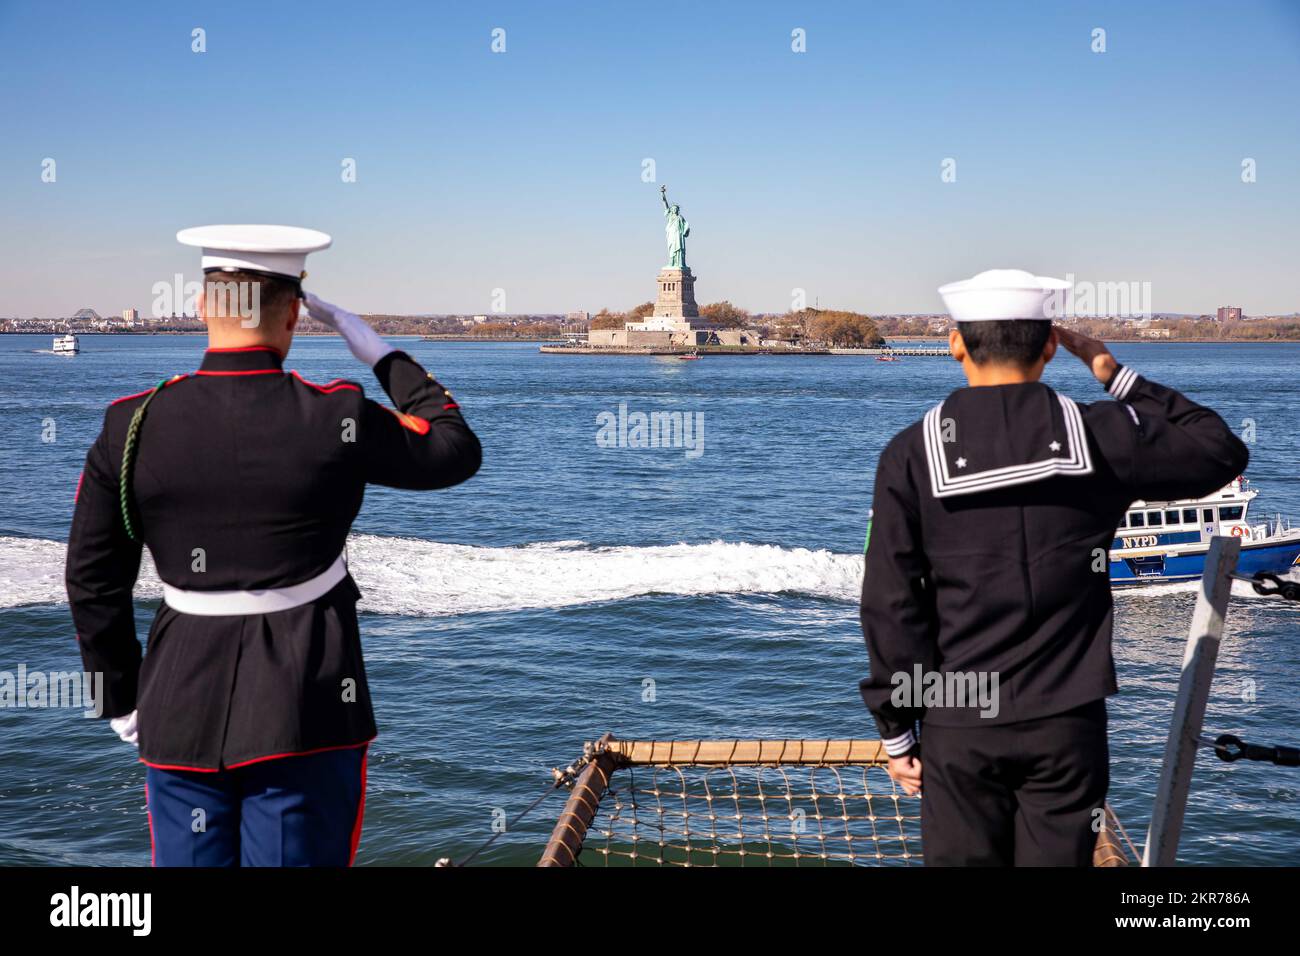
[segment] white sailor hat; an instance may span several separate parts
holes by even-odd
[[[241,224],[237,225],[211,225],[183,229],[177,233],[177,240],[183,244],[202,248],[201,266],[205,273],[216,271],[241,271],[287,278],[299,283],[307,274],[304,268],[307,254],[330,247],[332,239],[328,234],[307,228],[277,225]]]
[[[1008,269],[995,269],[982,272],[969,279],[947,284],[938,289],[952,319],[959,322],[1029,319],[1034,320],[1049,320],[1064,313],[1058,296],[1073,285],[1071,281],[1034,275],[1024,270]]]

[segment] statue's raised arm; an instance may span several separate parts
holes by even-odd
[[[671,207],[666,198],[666,185],[661,185],[661,201],[662,201],[666,212],[670,212]]]

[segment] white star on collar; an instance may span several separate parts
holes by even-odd
[[[967,460],[963,457],[958,457],[955,462],[957,468],[966,468]]]
[[[1054,452],[1060,451],[1061,445],[1059,441],[1053,440],[1049,445],[1050,450]]]

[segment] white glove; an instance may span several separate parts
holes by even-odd
[[[310,316],[333,329],[343,337],[353,355],[372,369],[386,355],[396,350],[386,342],[359,316],[323,301],[311,293],[305,293],[305,301]]]
[[[133,710],[129,715],[116,718],[111,718],[109,722],[111,729],[118,734],[121,740],[138,747],[137,711]]]

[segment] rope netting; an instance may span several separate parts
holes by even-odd
[[[904,866],[921,864],[920,798],[906,796],[886,772],[887,757],[879,740],[620,741],[608,736],[586,746],[583,758],[556,776],[558,784],[573,787],[539,864],[545,866]],[[1130,859],[1115,833],[1126,836],[1108,806],[1093,865],[1124,866]]]
[[[701,767],[688,764],[619,769],[611,778],[598,812],[589,826],[578,865],[780,866],[853,864],[866,865],[905,865],[919,862],[919,801],[898,791],[883,768],[874,766],[770,767]]]

